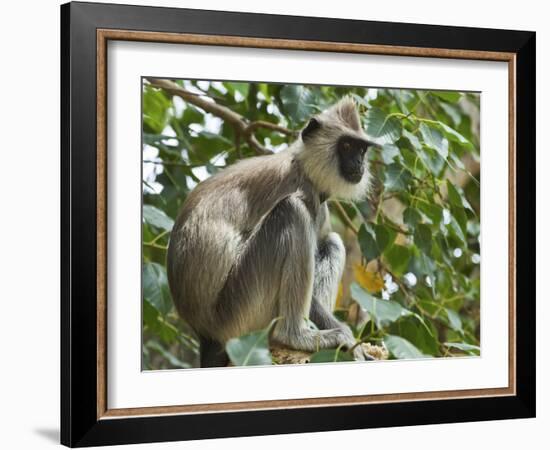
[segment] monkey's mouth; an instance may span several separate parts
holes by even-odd
[[[349,183],[356,184],[360,182],[363,176],[363,170],[354,170],[350,171],[346,171],[342,174],[345,180],[349,182]]]

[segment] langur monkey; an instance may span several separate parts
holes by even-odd
[[[372,144],[364,134],[354,101],[348,96],[310,120],[297,140],[286,149],[277,154],[248,158],[228,167],[197,185],[184,202],[171,234],[167,259],[169,286],[178,312],[190,325],[199,336],[201,367],[226,366],[228,359],[223,347],[228,339],[267,327],[274,318],[281,318],[275,323],[270,339],[290,348],[312,352],[325,348],[354,347],[355,340],[348,326],[336,319],[332,313],[345,263],[345,248],[339,235],[331,230],[326,200],[332,197],[357,200],[366,196],[369,188],[370,175],[366,153]],[[355,360],[369,358],[358,344],[354,350]],[[318,327],[317,331],[307,323],[307,317]]]

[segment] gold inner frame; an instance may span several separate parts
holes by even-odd
[[[516,53],[365,44],[256,38],[232,36],[167,33],[106,29],[97,29],[97,223],[97,419],[112,419],[117,417],[229,412],[235,411],[334,406],[411,401],[453,399],[479,397],[511,396],[516,394],[516,248],[515,224],[516,214],[515,130],[516,126],[515,95],[516,89]],[[155,406],[145,407],[109,409],[107,403],[107,293],[106,289],[107,275],[107,62],[107,44],[109,40],[243,47],[390,55],[396,56],[428,57],[499,61],[508,62],[509,84],[509,127],[508,164],[509,190],[508,195],[509,217],[508,245],[509,255],[509,316],[508,320],[509,342],[508,388],[496,388],[422,392],[277,400],[254,401],[192,405]]]

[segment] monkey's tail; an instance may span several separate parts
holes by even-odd
[[[200,346],[200,367],[226,367],[229,361],[229,358],[222,343],[207,337],[199,336]]]

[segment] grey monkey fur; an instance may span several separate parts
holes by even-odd
[[[315,129],[305,137],[305,132],[288,149],[276,154],[245,159],[200,183],[186,199],[171,234],[167,260],[169,286],[178,312],[192,327],[201,339],[201,366],[225,365],[227,357],[223,351],[226,340],[266,327],[275,317],[282,317],[275,325],[271,339],[295,349],[309,351],[343,345],[350,349],[355,342],[349,327],[335,318],[332,313],[345,261],[345,248],[339,235],[331,231],[325,197],[356,199],[364,197],[368,193],[370,176],[366,158],[361,158],[361,177],[359,181],[349,182],[341,175],[336,145],[342,135],[369,144],[363,132],[355,105],[351,98],[346,97],[314,118]],[[354,351],[355,359],[365,359],[360,345]],[[308,316],[320,330],[312,330],[305,320]]]

